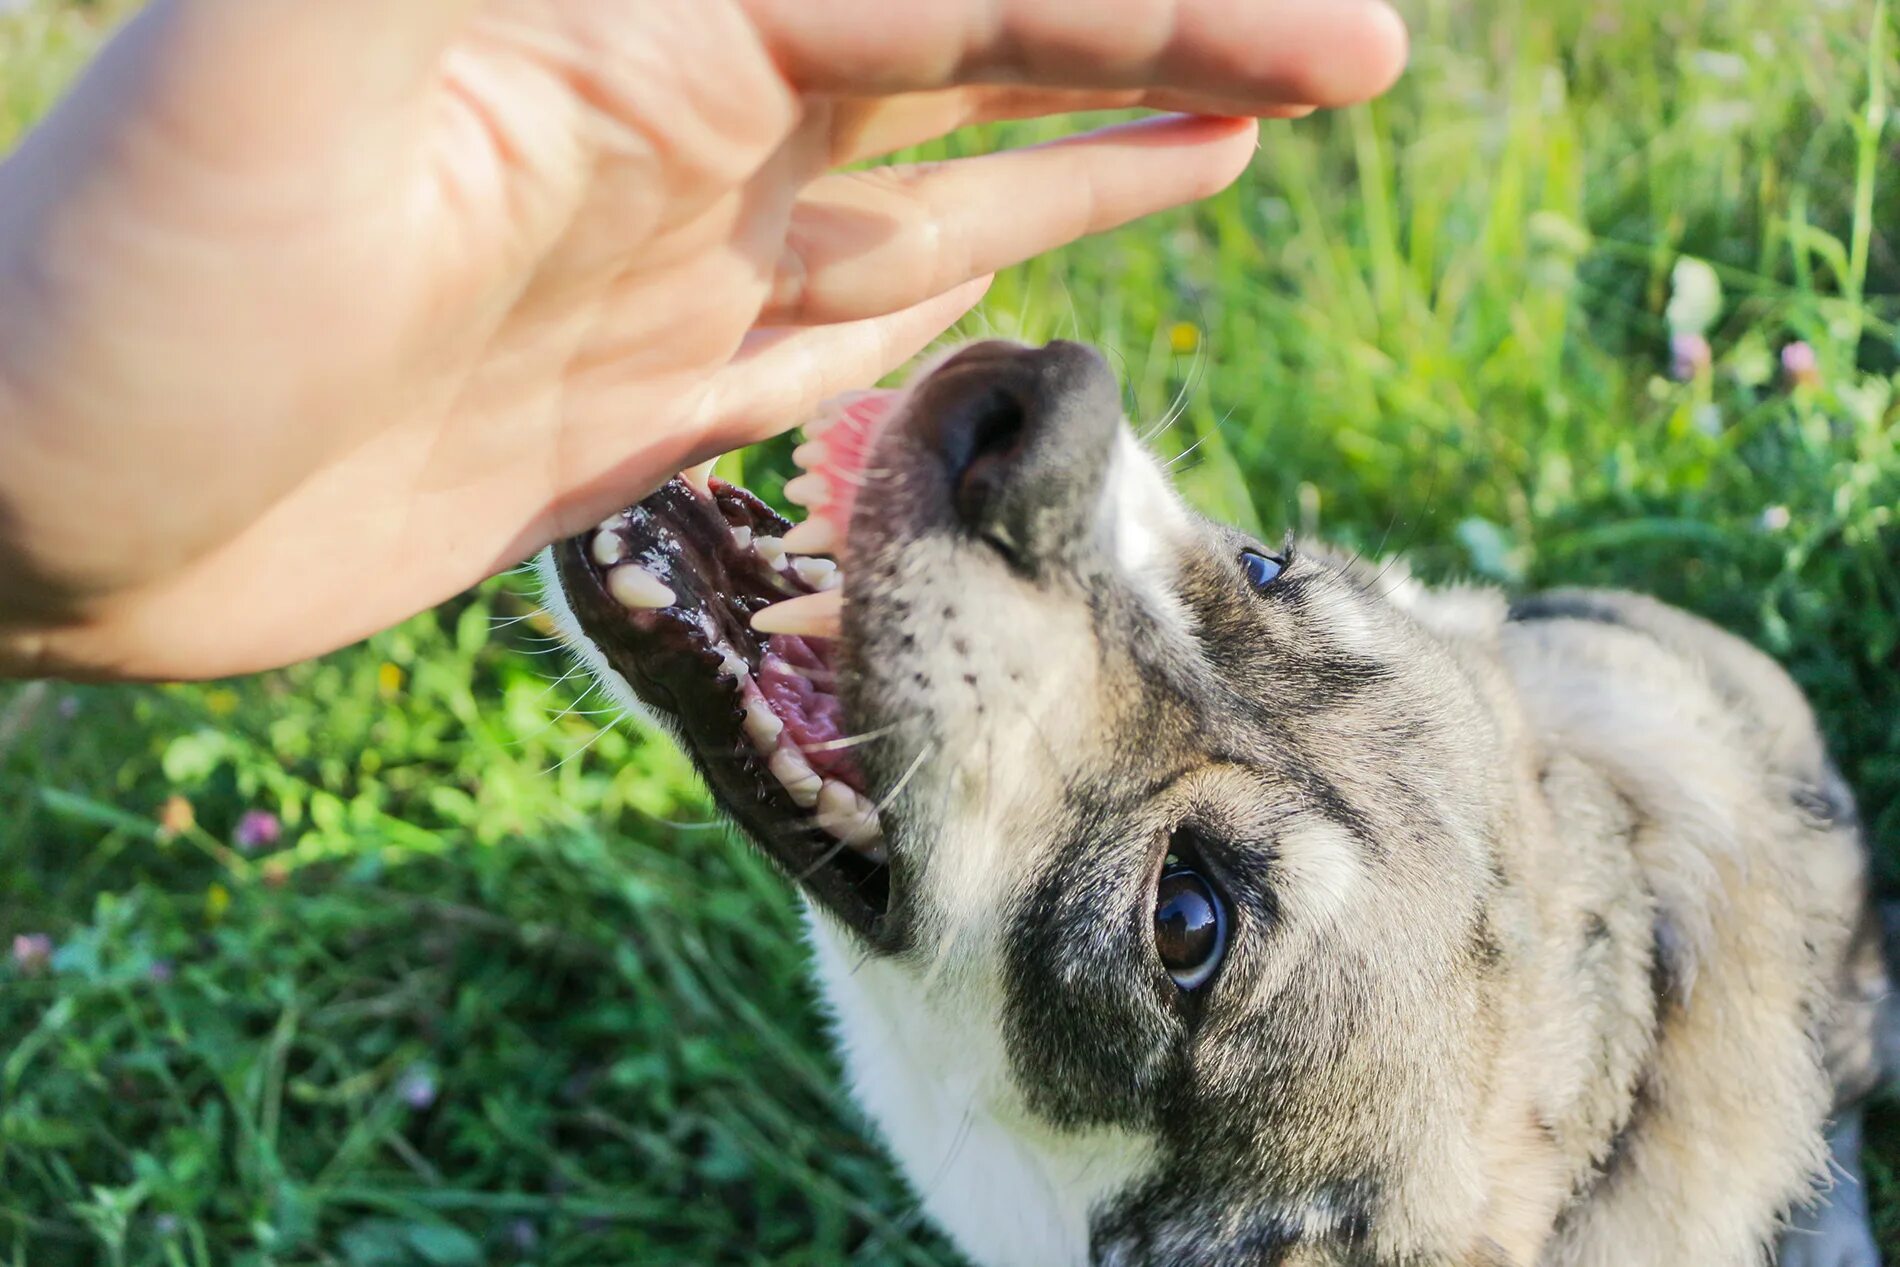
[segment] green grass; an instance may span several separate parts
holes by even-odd
[[[46,932],[58,948],[46,973],[0,965],[0,1261],[12,1264],[951,1263],[842,1096],[801,969],[798,921],[784,885],[718,826],[679,756],[591,712],[515,580],[504,578],[353,651],[247,681],[185,689],[0,688],[0,934]],[[1116,350],[1138,418],[1186,407],[1162,438],[1201,505],[1269,531],[1302,526],[1358,546],[1408,551],[1426,576],[1635,586],[1707,614],[1779,655],[1811,693],[1859,796],[1889,892],[1900,886],[1900,470],[1896,401],[1900,197],[1892,101],[1899,39],[1870,4],[1701,0],[1638,11],[1575,1],[1421,0],[1413,72],[1373,108],[1269,130],[1256,170],[1230,195],[1005,275],[978,324],[1012,335],[1081,335]],[[0,22],[0,147],[44,107],[100,35],[95,9],[43,4]],[[1712,264],[1723,285],[1711,373],[1672,382],[1664,313],[1682,256]],[[1900,1251],[1900,1114],[1883,1106],[1875,1124],[1875,1211],[1890,1251]],[[231,840],[250,809],[281,817],[283,840],[248,852]],[[1814,347],[1814,382],[1789,383],[1776,358],[1791,339]],[[775,491],[781,444],[746,456],[747,476]]]

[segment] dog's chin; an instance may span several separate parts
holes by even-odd
[[[817,599],[820,617],[787,620],[801,631],[766,633],[753,627],[756,612],[789,599],[838,594],[842,580],[831,561],[786,554],[782,541],[791,524],[745,489],[723,481],[676,478],[633,507],[552,548],[550,565],[579,632],[644,705],[674,731],[726,813],[837,923],[874,949],[896,948],[898,887],[875,801],[855,749],[861,738],[853,730],[838,691],[838,665],[844,658],[833,598]]]

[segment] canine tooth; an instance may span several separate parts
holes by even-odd
[[[608,588],[613,597],[625,607],[632,609],[655,609],[669,607],[676,601],[675,593],[650,571],[634,563],[613,567],[607,578]]]
[[[746,550],[752,547],[752,530],[748,527],[732,527],[730,531],[732,541],[739,550]]]
[[[721,674],[731,678],[735,684],[742,684],[750,677],[750,670],[745,661],[729,648],[722,648],[722,657],[719,670]]]
[[[822,508],[829,500],[830,488],[828,480],[822,475],[810,473],[788,480],[784,487],[784,494],[787,500],[810,509]]]
[[[747,736],[759,751],[765,753],[773,752],[785,725],[762,696],[754,694],[747,699],[743,727]]]
[[[609,567],[620,561],[623,556],[625,543],[615,530],[600,530],[592,541],[592,556],[597,564],[603,567]]]
[[[753,550],[772,567],[776,569],[782,566],[786,555],[786,550],[781,538],[772,536],[757,536],[752,543]]]
[[[838,572],[837,564],[831,559],[803,557],[796,557],[791,560],[792,570],[808,585],[817,590],[832,588],[824,583]]]
[[[795,447],[791,455],[792,461],[802,470],[810,471],[824,462],[828,447],[815,440],[809,440]]]
[[[821,828],[849,844],[861,844],[877,838],[881,833],[875,807],[847,785],[837,780],[827,780],[823,784],[817,803],[816,818]]]
[[[802,808],[811,808],[817,804],[824,782],[802,757],[794,746],[783,744],[774,753],[768,763],[769,770],[787,791],[795,803]]]
[[[834,569],[824,576],[816,587],[822,592],[829,592],[841,589],[844,582],[844,574],[842,569]]]
[[[774,604],[755,612],[751,619],[752,628],[759,632],[835,638],[841,631],[843,596],[840,591],[832,590],[797,597]]]
[[[716,459],[699,463],[681,472],[682,477],[696,493],[708,497],[712,497],[710,482]]]
[[[807,554],[829,554],[834,552],[838,543],[838,530],[830,518],[812,517],[794,526],[782,539],[786,550]]]

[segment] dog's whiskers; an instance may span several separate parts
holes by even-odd
[[[1207,360],[1204,347],[1197,345],[1194,361],[1190,365],[1189,373],[1170,405],[1159,420],[1148,429],[1140,434],[1139,439],[1144,446],[1151,444],[1181,420],[1191,406],[1194,394],[1198,390]]]
[[[894,724],[857,734],[800,746],[803,752],[822,752],[846,749],[887,737],[896,729]]]
[[[584,755],[606,734],[617,724],[618,718],[598,728],[590,738],[576,750],[542,772],[544,777],[558,771],[570,762]]]

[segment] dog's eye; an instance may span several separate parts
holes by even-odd
[[[1161,962],[1179,988],[1191,991],[1206,983],[1215,974],[1224,953],[1227,939],[1227,919],[1225,907],[1218,893],[1197,871],[1179,864],[1169,866],[1158,880],[1154,913],[1154,939]]]
[[[1243,551],[1240,556],[1240,563],[1250,582],[1256,590],[1264,590],[1275,582],[1284,570],[1285,564],[1284,560],[1252,551]]]

